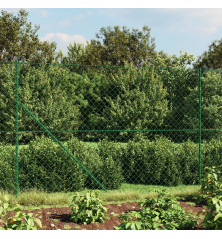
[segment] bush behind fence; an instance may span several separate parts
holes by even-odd
[[[99,181],[106,189],[116,189],[123,183],[166,185],[193,184],[200,184],[201,172],[205,166],[221,164],[222,94],[222,75],[220,71],[180,68],[168,68],[164,69],[151,67],[137,68],[132,66],[120,67],[91,66],[52,64],[37,64],[18,62],[0,63],[0,189],[11,190],[24,190],[32,188],[37,188],[48,191],[73,191],[80,190],[85,187],[92,188],[101,188]],[[49,139],[49,135],[53,138],[56,143]]]
[[[88,145],[74,138],[66,142],[67,147],[97,178],[107,189],[116,189],[120,187],[123,182],[136,184],[163,185],[198,184],[199,180],[198,144],[189,141],[182,143],[175,143],[166,138],[162,137],[152,141],[146,139],[139,141],[131,141],[127,143],[116,143],[105,140],[99,142],[97,146]],[[33,141],[27,146],[22,148],[19,153],[19,178],[20,190],[26,190],[36,188],[49,192],[64,191],[75,191],[87,188],[100,188],[73,159],[65,155],[61,148],[55,144],[52,140],[46,137],[42,137]],[[0,189],[13,191],[15,188],[15,179],[14,162],[15,154],[14,146],[6,146],[0,145]],[[222,140],[213,140],[203,144],[202,159],[202,167],[221,164]]]

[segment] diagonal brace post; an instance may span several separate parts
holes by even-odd
[[[26,106],[21,103],[19,103],[20,106],[24,109],[25,109],[28,114],[43,128],[51,137],[55,142],[59,144],[64,151],[69,154],[69,156],[77,162],[75,163],[78,163],[82,169],[86,171],[89,176],[91,176],[91,177],[101,188],[107,192],[108,190],[96,179],[94,175],[90,173],[84,165],[75,157],[73,155],[52,133],[30,112],[27,108]]]

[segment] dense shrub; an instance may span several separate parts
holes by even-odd
[[[102,189],[85,170],[70,156],[59,146],[50,139],[42,137],[29,143],[29,147],[22,149],[20,153],[20,186],[22,189],[37,188],[48,191],[77,191],[82,189],[85,187]],[[108,189],[116,189],[121,185],[122,179],[121,168],[116,166],[111,156],[102,159],[95,148],[89,147],[84,143],[75,138],[71,139],[64,144],[73,155],[94,177]]]
[[[25,189],[36,188],[51,192],[58,191],[68,191],[79,190],[83,187],[84,183],[84,176],[81,169],[79,167],[73,160],[54,143],[49,139],[43,137],[38,139],[31,142],[30,143],[28,148],[23,148],[20,153],[20,171],[19,175],[20,183],[20,188]]]
[[[60,130],[65,131],[82,130],[74,135],[83,140],[98,142],[106,136],[111,140],[126,142],[130,139],[139,139],[142,134],[151,140],[157,135],[165,135],[175,142],[185,142],[188,138],[193,141],[197,140],[196,133],[188,131],[168,132],[143,132],[149,129],[198,129],[199,115],[199,108],[198,71],[181,67],[165,69],[157,68],[137,68],[129,66],[122,68],[81,66],[79,73],[73,72],[61,65],[35,65],[24,63],[19,63],[19,101],[25,105],[33,114],[51,130]],[[208,72],[202,76],[202,128],[221,128],[221,91],[222,87],[221,80],[221,74],[214,72]],[[1,64],[0,71],[0,131],[15,130],[15,64]],[[20,107],[19,120],[19,130],[42,130],[30,115]],[[201,137],[208,140],[220,136],[220,131],[215,132],[203,131]],[[25,144],[35,137],[33,133],[19,135]],[[6,138],[0,138],[0,142],[14,142],[14,137],[8,134]],[[60,133],[60,137],[64,140],[71,139],[72,133]],[[99,130],[108,130],[101,133]],[[138,130],[144,131],[138,134]]]
[[[8,145],[1,145],[0,143],[0,190],[14,191],[16,187],[16,175],[15,171],[16,167],[15,158],[15,147]]]
[[[100,158],[102,162],[102,165],[98,168],[96,176],[106,188],[111,189],[118,189],[123,181],[123,174],[122,167],[120,159],[121,159],[121,148],[120,144],[113,143],[108,142],[107,140],[102,140],[98,145],[98,151]]]
[[[81,93],[78,94],[76,89],[81,82],[78,81],[79,75],[74,73],[70,73],[69,71],[56,66],[51,65],[49,66],[35,67],[25,64],[19,64],[19,101],[25,105],[35,116],[51,130],[75,130],[79,128],[80,122],[80,114],[79,107],[84,103],[82,100]],[[0,130],[15,130],[15,91],[16,93],[15,85],[15,70],[14,65],[2,65],[0,68],[0,74],[1,78],[0,83]],[[21,107],[19,109],[19,130],[42,130],[32,117]],[[27,143],[34,138],[34,134],[20,134],[20,139]],[[13,135],[8,135],[5,142],[13,142]],[[75,86],[71,83],[76,80]],[[67,134],[62,136],[67,136]]]
[[[209,71],[210,72],[203,72],[206,74],[202,77],[201,90],[201,96],[202,100],[201,109],[201,119],[202,129],[222,129],[222,75],[221,73]],[[194,89],[189,89],[189,93],[187,95],[184,99],[184,105],[186,106],[184,109],[185,112],[183,121],[187,128],[198,128],[199,118],[199,113],[197,109],[199,108],[199,88],[197,85]],[[202,139],[209,140],[213,138],[217,138],[222,135],[220,130],[211,131],[202,131]]]
[[[175,155],[173,152],[175,149],[174,145],[168,140],[164,138],[159,138],[161,139],[155,141],[143,140],[136,142],[133,141],[129,142],[125,150],[125,154],[122,162],[125,173],[125,178],[127,182],[132,183],[152,184],[167,185],[176,185],[181,183],[181,176],[179,170],[179,160],[175,160]]]
[[[130,67],[127,71],[119,73],[119,75],[115,74],[112,78],[112,84],[119,88],[119,92],[118,96],[112,89],[113,96],[106,96],[107,107],[103,111],[101,115],[102,116],[101,121],[105,128],[111,130],[132,130],[132,132],[127,131],[123,132],[112,132],[117,136],[113,139],[120,141],[126,141],[134,137],[139,133],[134,131],[135,130],[155,129],[163,126],[163,123],[169,112],[169,107],[167,99],[167,90],[163,86],[163,82],[158,77],[154,77],[153,71],[149,69],[137,69]]]
[[[74,138],[64,143],[64,144],[74,156],[92,175],[108,189],[116,189],[120,187],[122,182],[138,184],[159,185],[199,184],[200,167],[198,153],[199,155],[199,145],[189,141],[182,143],[174,143],[163,136],[152,141],[146,139],[142,139],[138,141],[131,141],[127,143],[116,143],[105,140],[93,146]],[[86,171],[82,169],[76,161],[71,157],[59,146],[50,139],[45,137],[41,137],[36,140],[31,141],[29,145],[20,147],[19,158],[19,179],[20,189],[38,188],[48,191],[76,191],[85,188],[101,188]],[[8,145],[0,145],[0,189],[14,191],[15,187],[16,172],[15,147]],[[207,166],[216,165],[221,165],[222,145],[222,140],[212,140],[202,144],[202,169]]]
[[[163,128],[168,129],[182,129],[187,128],[187,124],[184,120],[184,116],[188,111],[192,114],[196,115],[196,112],[198,115],[198,104],[197,108],[193,108],[194,112],[188,107],[195,102],[185,101],[186,96],[190,93],[190,89],[192,89],[196,86],[198,86],[199,78],[198,71],[189,68],[181,67],[177,67],[175,68],[156,68],[155,71],[156,76],[163,82],[163,87],[167,89],[167,93],[168,93],[167,97],[168,103],[171,109],[170,114],[164,119]],[[180,142],[185,141],[184,137],[188,133],[183,131],[181,132],[166,132],[166,135],[171,138],[175,142]],[[194,128],[198,127],[197,123]]]
[[[182,176],[182,184],[196,184],[200,183],[199,178],[199,172],[200,168],[199,159],[199,145],[192,142],[188,140],[188,141],[181,144],[181,149],[177,157],[180,161],[180,172]],[[204,157],[204,155],[201,156]],[[179,143],[178,146],[179,148]]]
[[[38,138],[40,139],[31,142],[28,148],[24,148],[20,154],[21,161],[20,162],[20,187],[26,189],[36,187],[48,191],[73,191],[80,190],[84,188],[87,177],[86,173],[73,158],[72,158],[59,146],[47,138]],[[76,140],[70,142],[67,146],[71,151],[76,158],[85,166],[90,159],[90,157],[94,158],[98,158],[95,152],[89,152],[84,145]],[[87,165],[90,171],[92,165]]]
[[[222,137],[217,138],[219,139],[212,139],[212,140],[208,142],[204,142],[202,145],[202,156],[203,154],[202,161],[202,168],[203,170],[205,166],[206,167],[218,166],[222,164]]]
[[[122,173],[125,182],[140,184],[172,185],[187,184],[197,184],[199,179],[198,145],[189,141],[185,143],[177,144],[172,142],[168,139],[162,137],[152,141],[144,139],[137,141],[132,141],[122,144],[103,141],[103,142],[99,144],[99,153],[105,157],[111,155],[116,165],[120,164],[122,168]]]

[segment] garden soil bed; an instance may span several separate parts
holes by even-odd
[[[88,225],[72,223],[71,218],[71,211],[69,207],[53,208],[48,208],[32,210],[33,216],[38,218],[42,221],[42,226],[41,230],[113,230],[115,226],[120,226],[121,222],[118,217],[123,213],[133,211],[141,209],[140,208],[137,203],[123,203],[119,204],[109,204],[105,205],[108,210],[106,218],[103,223],[92,223]],[[187,210],[191,210],[195,213],[201,212],[204,208],[200,205],[192,206],[188,204],[184,201],[180,201],[181,206]],[[202,229],[201,225],[202,219],[199,220],[200,223],[196,230],[200,230]],[[27,210],[23,211],[27,213],[31,211]],[[15,214],[13,211],[10,216]]]
[[[71,212],[70,208],[66,207],[56,208],[49,208],[33,210],[34,216],[39,217],[41,220],[43,225],[42,230],[113,230],[114,226],[118,226],[122,223],[118,218],[122,213],[140,209],[137,203],[123,203],[119,204],[109,204],[105,205],[108,209],[108,213],[107,217],[104,221],[104,223],[92,223],[88,225],[72,223],[71,218]],[[191,206],[184,202],[180,202],[181,206],[182,206],[187,210],[192,210],[196,214],[204,209],[201,205]],[[201,224],[195,230],[201,230]],[[201,219],[199,222],[201,223]]]

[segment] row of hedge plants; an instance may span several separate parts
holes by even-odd
[[[145,139],[141,139],[138,141],[130,141],[127,143],[116,143],[105,140],[100,141],[97,145],[92,146],[91,144],[80,141],[74,138],[64,143],[65,146],[73,155],[90,173],[94,175],[99,182],[108,189],[118,189],[123,182],[135,184],[160,185],[174,186],[183,184],[188,185],[192,185],[199,184],[200,163],[198,155],[199,151],[198,145],[190,141],[182,143],[175,143],[163,136],[152,141]],[[33,188],[37,188],[48,192],[65,191],[78,191],[85,188],[96,189],[101,189],[97,182],[66,152],[56,143],[46,137],[39,137],[20,149],[19,154],[19,184],[21,190],[27,190]],[[0,189],[7,190],[15,190],[16,169],[15,156],[15,147],[8,145],[0,145]],[[210,142],[205,142],[202,146],[202,160],[201,165],[202,169],[207,166],[217,165],[221,165],[222,140],[213,140]]]

